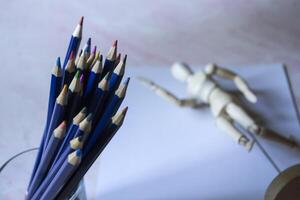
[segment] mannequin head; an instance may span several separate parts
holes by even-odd
[[[179,63],[174,63],[171,68],[171,72],[174,77],[178,80],[182,82],[186,82],[188,78],[192,75],[193,75],[193,72],[188,65],[184,63],[181,63],[177,62]]]

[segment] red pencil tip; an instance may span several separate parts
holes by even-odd
[[[83,24],[84,16],[81,16],[79,23],[82,27]]]
[[[69,60],[73,60],[74,58],[74,51],[71,51],[71,53],[69,59]]]
[[[66,126],[66,121],[63,121],[60,125],[61,128],[65,128]]]
[[[117,47],[118,40],[115,40],[113,44],[113,47]]]

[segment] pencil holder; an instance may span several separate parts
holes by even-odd
[[[34,162],[36,155],[36,149],[29,149],[14,156],[10,158],[7,158],[7,162],[3,163],[0,163],[0,199],[7,200],[24,199],[26,193],[28,182],[29,181],[32,169],[32,165]],[[86,192],[83,179],[81,180],[77,188],[73,194],[67,200],[87,200]]]
[[[70,200],[87,200],[86,192],[84,184],[84,183],[83,179],[79,184],[76,191],[74,193],[69,199]]]

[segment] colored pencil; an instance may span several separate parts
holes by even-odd
[[[84,17],[82,16],[71,37],[67,50],[63,66],[63,70],[64,69],[68,61],[72,51],[73,51],[76,56],[81,40],[82,36],[82,29]]]
[[[97,88],[92,96],[92,97],[89,101],[88,107],[88,111],[93,113],[97,113],[101,112],[99,110],[102,106],[106,97],[108,90],[108,81],[105,76],[99,83]]]
[[[102,62],[101,55],[99,58],[99,55],[91,70],[89,73],[87,82],[86,87],[84,93],[84,98],[86,102],[88,102],[92,94],[95,90],[97,86],[98,81],[99,82],[102,70]]]
[[[69,144],[70,140],[74,138],[75,135],[77,130],[79,127],[80,122],[82,122],[86,116],[87,114],[87,109],[85,106],[73,119],[72,125],[70,127],[61,145],[59,150],[58,151],[52,165],[53,168],[53,166],[59,158],[63,152],[67,147]]]
[[[127,57],[127,55],[125,55],[122,61],[121,59],[118,64],[114,70],[110,78],[109,83],[109,93],[113,93],[119,85],[123,77],[125,70],[126,63]]]
[[[40,145],[33,169],[29,183],[28,188],[28,190],[30,186],[33,178],[40,162],[44,148],[46,135],[47,135],[48,129],[52,114],[55,103],[55,99],[56,99],[59,93],[62,79],[62,73],[61,69],[60,58],[58,57],[55,65],[53,68],[51,77],[50,88],[48,104],[48,109],[47,113],[46,126],[45,126],[43,135],[41,139]]]
[[[129,83],[130,78],[127,78],[127,79],[118,89],[112,99],[106,107],[105,105],[105,108],[100,120],[97,122],[98,121],[97,118],[94,118],[94,121],[95,119],[97,123],[93,131],[92,131],[88,140],[85,148],[87,152],[90,150],[95,143],[96,139],[100,133],[101,134],[104,131],[107,126],[108,122],[109,124],[109,119],[115,114],[122,102],[125,97],[127,88]]]
[[[92,66],[93,63],[97,55],[98,55],[98,59],[99,57],[99,53],[95,52],[97,51],[97,46],[94,46],[94,47],[90,55],[87,60],[87,64],[86,65],[88,70],[91,70]]]
[[[76,69],[75,64],[75,56],[74,51],[72,51],[68,61],[65,68],[64,80],[64,84],[70,85],[69,84],[71,83],[72,79],[72,78],[75,74]]]
[[[58,194],[57,199],[67,199],[74,191],[85,174],[95,161],[102,152],[106,146],[110,141],[122,125],[127,112],[128,107],[126,107],[119,113],[114,116],[111,120],[112,121],[105,133],[103,133],[86,157],[83,157],[82,163],[86,163],[84,165],[80,165],[61,190],[62,191]]]
[[[45,178],[32,197],[32,200],[39,199],[40,199],[41,196],[45,191],[62,166],[65,160],[70,153],[77,149],[82,149],[83,145],[82,137],[78,137],[71,140],[67,149],[66,148],[62,155],[55,164],[51,170],[50,170]]]
[[[44,150],[45,148],[46,150],[47,145],[53,131],[63,120],[65,113],[68,101],[67,94],[67,85],[65,85],[62,90],[58,97],[56,99],[56,104],[55,104],[53,112],[49,126],[45,140]]]
[[[43,179],[46,175],[47,172],[51,165],[51,163],[60,144],[61,143],[66,131],[66,123],[64,120],[53,132],[53,134],[45,151],[41,159],[41,164],[38,168],[33,179],[26,198],[30,199],[40,184]]]
[[[49,200],[54,199],[57,194],[63,186],[64,184],[76,169],[80,163],[81,161],[82,154],[80,149],[77,150],[73,152],[74,153],[69,154],[67,159],[58,172],[54,178],[51,182],[46,190],[43,194],[41,198],[41,200]]]
[[[103,71],[101,75],[101,78],[103,78],[106,74],[114,69],[116,59],[117,51],[117,45],[118,41],[117,40],[113,43],[112,47],[109,50],[106,57],[103,68]]]
[[[103,58],[95,45],[91,52],[91,38],[88,39],[82,50],[78,53],[79,46],[82,35],[82,30],[83,16],[71,37],[63,65],[61,70],[60,58],[58,58],[51,77],[48,111],[45,126],[40,145],[39,150],[28,186],[26,199],[36,200],[45,199],[62,199],[56,195],[63,193],[62,188],[68,188],[72,187],[80,181],[76,180],[83,177],[85,173],[122,124],[127,110],[127,108],[116,114],[125,96],[129,81],[129,77],[122,85],[121,82],[124,75],[127,55],[121,60],[121,54],[117,54],[117,41],[115,41],[109,50],[105,59],[104,64],[102,64]],[[80,159],[86,159],[87,163],[80,164]],[[75,175],[75,182],[68,180],[72,180]],[[76,169],[80,166],[80,172]]]

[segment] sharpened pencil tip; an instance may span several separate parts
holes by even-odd
[[[103,55],[101,53],[100,58],[101,63],[103,60]]]
[[[58,126],[63,129],[64,128],[66,128],[66,121],[64,121]]]
[[[125,115],[126,114],[128,110],[128,106],[126,106],[121,112]]]
[[[123,59],[123,63],[126,64],[127,59],[127,55],[126,53]]]
[[[75,56],[74,54],[74,50],[73,52],[72,50],[69,58],[69,60],[73,60]]]
[[[80,74],[80,71],[78,69],[75,75],[75,78],[79,78]]]
[[[121,57],[121,53],[119,53],[116,59],[116,60],[120,60]]]
[[[125,80],[124,85],[128,85],[130,81],[130,77],[129,77]]]
[[[86,120],[90,122],[90,120],[91,122],[93,118],[93,114],[91,113],[87,116]]]
[[[92,53],[95,54],[96,54],[97,46],[94,46]]]
[[[118,41],[119,40],[115,40],[113,44],[113,47],[117,47]]]
[[[56,67],[57,65],[60,69],[61,65],[60,57],[57,57],[56,62]]]
[[[79,149],[77,149],[76,152],[76,156],[80,157],[82,153],[83,152]]]
[[[80,112],[83,113],[87,113],[87,107],[83,107]]]
[[[92,45],[91,44],[91,38],[89,36],[87,43],[88,46]]]
[[[82,27],[83,24],[84,18],[84,16],[81,16],[79,23]]]
[[[82,73],[80,77],[80,82],[82,83],[84,80],[84,75]]]

